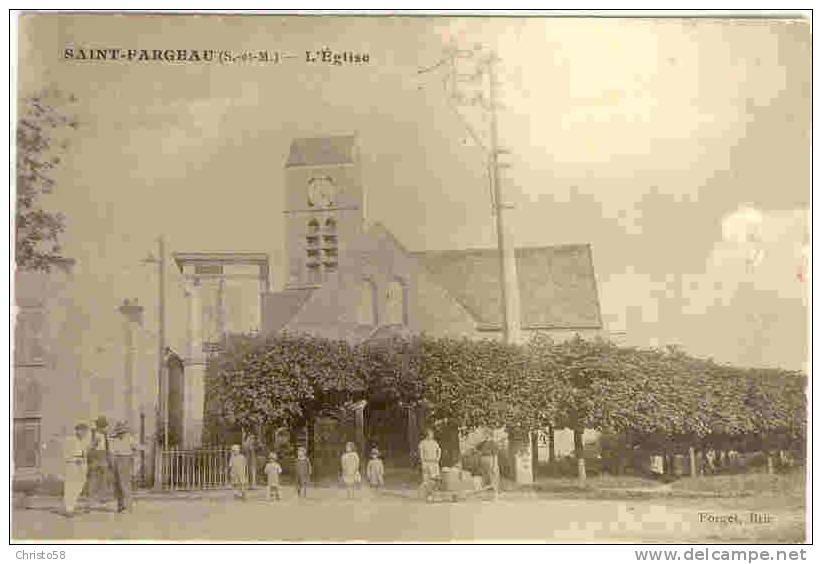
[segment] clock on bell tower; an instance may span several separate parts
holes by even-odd
[[[286,253],[289,258],[288,287],[318,286],[329,276],[338,271],[347,244],[362,230],[363,214],[363,190],[361,185],[359,163],[354,136],[329,137],[294,139],[285,167],[286,185]]]

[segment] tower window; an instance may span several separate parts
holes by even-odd
[[[306,253],[310,262],[315,262],[319,255],[319,244],[320,236],[319,238],[320,225],[316,218],[312,218],[308,223],[307,227],[306,242],[307,246]]]

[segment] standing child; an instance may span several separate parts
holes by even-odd
[[[297,450],[297,457],[295,463],[295,471],[297,482],[297,489],[298,497],[306,497],[307,487],[312,471],[311,463],[307,455],[305,447],[300,446]]]
[[[358,454],[355,451],[355,444],[349,441],[346,445],[346,451],[341,457],[341,470],[342,480],[346,487],[348,497],[353,498],[355,485],[361,481],[360,469],[360,462]]]
[[[373,448],[371,452],[371,457],[368,463],[366,471],[367,478],[369,485],[373,488],[381,488],[384,484],[384,467],[383,462],[379,457],[379,452],[377,448]]]
[[[271,452],[264,470],[267,477],[267,499],[271,500],[273,494],[275,495],[277,500],[280,501],[279,476],[282,471],[282,469],[277,459],[277,455],[275,452]]]
[[[229,462],[231,475],[231,481],[235,491],[235,495],[244,500],[246,499],[247,479],[247,462],[246,457],[242,453],[239,445],[232,445],[231,450],[231,457]]]

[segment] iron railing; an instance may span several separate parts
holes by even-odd
[[[223,488],[231,485],[229,464],[231,453],[230,449],[222,447],[189,449],[180,449],[172,447],[168,450],[160,450],[160,480],[161,488],[165,490],[186,490]]]

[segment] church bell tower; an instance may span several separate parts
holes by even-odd
[[[339,269],[340,261],[344,260],[346,248],[363,229],[363,208],[364,195],[361,180],[360,165],[355,135],[293,139],[285,166],[286,190],[286,251],[289,260],[288,287],[307,287],[318,286]]]

